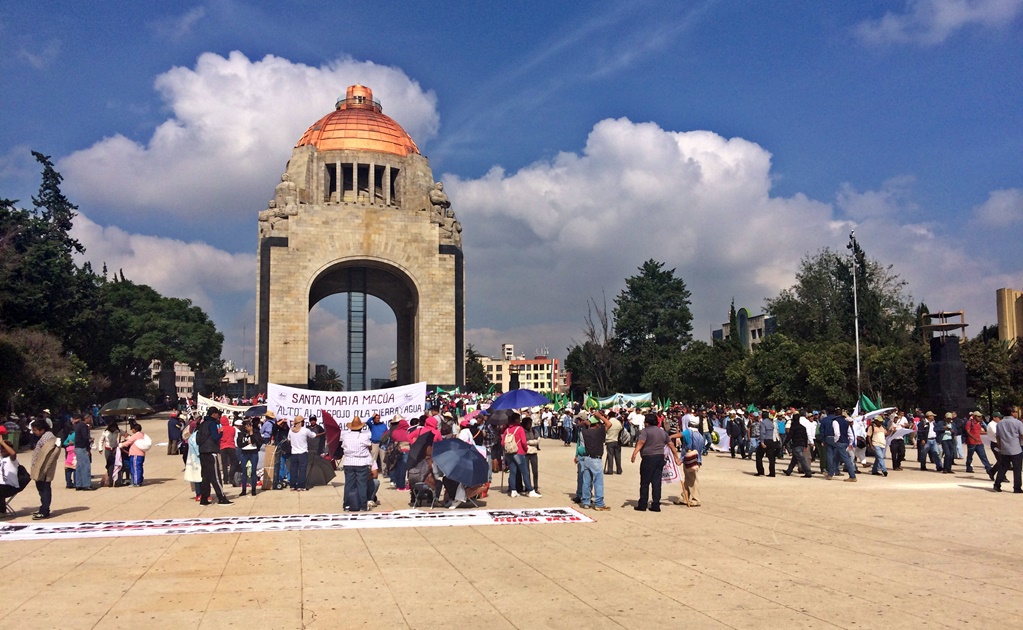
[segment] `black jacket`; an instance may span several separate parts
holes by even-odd
[[[806,447],[809,443],[806,427],[795,416],[791,421],[789,429],[786,433],[786,440],[789,445],[793,447]]]
[[[200,453],[220,453],[220,429],[221,425],[219,419],[212,418],[211,416],[206,416],[200,424],[198,428],[198,433],[196,439],[198,447]]]

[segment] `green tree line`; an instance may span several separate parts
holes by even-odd
[[[18,208],[18,201],[0,197],[0,403],[9,411],[22,408],[32,413],[44,407],[76,407],[124,396],[154,398],[149,367],[154,358],[167,365],[183,361],[198,371],[217,373],[224,338],[203,310],[187,300],[163,296],[149,286],[132,282],[121,273],[108,278],[106,267],[97,274],[88,263],[75,262],[86,250],[71,232],[77,208],[61,191],[62,178],[47,155],[32,152],[42,168],[41,183],[29,209]]]
[[[572,394],[579,400],[586,391],[602,396],[615,392],[653,392],[655,399],[701,403],[710,401],[817,407],[836,406],[851,407],[857,399],[857,387],[853,282],[855,276],[859,309],[862,391],[887,405],[914,408],[927,396],[928,337],[921,327],[928,312],[926,304],[914,303],[905,291],[906,285],[892,269],[870,260],[854,241],[850,257],[825,248],[802,259],[793,285],[766,301],[764,313],[775,318],[777,333],[769,335],[750,352],[739,340],[734,301],[729,312],[730,338],[709,343],[691,339],[690,295],[682,278],[652,259],[643,264],[615,300],[611,311],[591,300],[584,322],[583,339],[569,346],[565,364],[572,375]],[[1023,402],[1023,344],[999,342],[994,328],[986,328],[960,346],[966,368],[968,393],[986,410],[992,405]]]

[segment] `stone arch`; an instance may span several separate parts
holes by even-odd
[[[307,312],[321,300],[331,295],[349,293],[358,288],[353,286],[353,276],[365,279],[365,293],[381,300],[391,309],[395,316],[397,332],[396,355],[398,385],[415,382],[415,368],[418,357],[417,338],[421,292],[414,276],[406,269],[392,261],[366,257],[349,257],[328,262],[311,274],[306,293],[308,297]]]

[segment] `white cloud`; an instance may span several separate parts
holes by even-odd
[[[177,41],[190,34],[197,23],[206,16],[206,9],[201,6],[192,9],[182,15],[174,16],[161,19],[154,22],[152,26],[156,34],[166,39]]]
[[[18,57],[25,62],[37,70],[44,70],[52,66],[59,56],[61,49],[61,45],[60,41],[56,39],[52,39],[40,48],[36,49],[31,49],[27,46],[22,46],[18,51]]]
[[[709,131],[672,132],[652,124],[608,119],[595,125],[581,153],[563,153],[510,174],[496,167],[483,177],[470,181],[446,174],[445,183],[464,228],[471,332],[467,337],[484,353],[495,353],[499,344],[509,340],[528,353],[537,345],[548,344],[555,356],[563,356],[565,347],[580,337],[587,299],[607,293],[609,304],[645,259],[653,258],[677,270],[692,292],[695,338],[709,339],[709,331],[724,322],[730,301],[759,312],[764,299],[791,285],[801,257],[826,246],[843,251],[851,227],[870,256],[894,267],[910,283],[909,292],[934,308],[965,309],[978,316],[970,321],[994,321],[994,290],[1013,276],[992,261],[969,253],[937,226],[910,220],[917,212],[908,188],[911,179],[896,178],[877,191],[859,191],[843,185],[833,206],[798,195],[783,197],[771,196],[771,155],[759,145],[739,138],[727,139]]]
[[[1014,188],[993,191],[989,194],[989,198],[982,204],[974,208],[974,215],[982,226],[990,228],[1006,228],[1023,223],[1023,190]]]
[[[58,168],[64,174],[66,191],[84,206],[98,206],[118,213],[160,212],[194,220],[213,217],[229,220],[252,216],[264,208],[297,140],[306,129],[333,108],[335,100],[350,85],[360,82],[371,87],[388,115],[396,119],[419,143],[435,136],[439,123],[434,93],[425,91],[399,69],[343,58],[316,68],[270,55],[254,62],[238,51],[225,57],[210,53],[201,54],[193,68],[175,67],[159,76],[154,83],[171,115],[142,143],[119,134],[102,140],[59,161]]]
[[[208,312],[215,312],[221,300],[232,294],[255,291],[255,256],[251,254],[232,254],[200,241],[185,242],[180,240],[129,233],[115,226],[102,227],[81,214],[75,220],[72,233],[86,248],[84,259],[90,262],[97,273],[106,265],[111,276],[122,269],[126,277],[134,282],[149,285],[164,295],[188,299]]]
[[[898,44],[918,44],[928,46],[941,44],[956,31],[969,26],[998,27],[1012,22],[1023,9],[1023,0],[908,0],[905,13],[886,12],[882,18],[860,22],[853,31],[862,42],[873,45]]]

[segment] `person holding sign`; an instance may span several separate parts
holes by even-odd
[[[634,509],[638,511],[649,511],[660,512],[660,506],[662,479],[662,473],[665,463],[664,448],[668,447],[673,455],[677,465],[682,466],[682,461],[675,446],[664,429],[658,426],[657,414],[649,413],[645,415],[645,427],[639,434],[638,439],[631,457],[631,462],[635,463],[637,455],[641,455],[640,476],[640,497]],[[652,502],[648,504],[648,498],[652,493]]]

